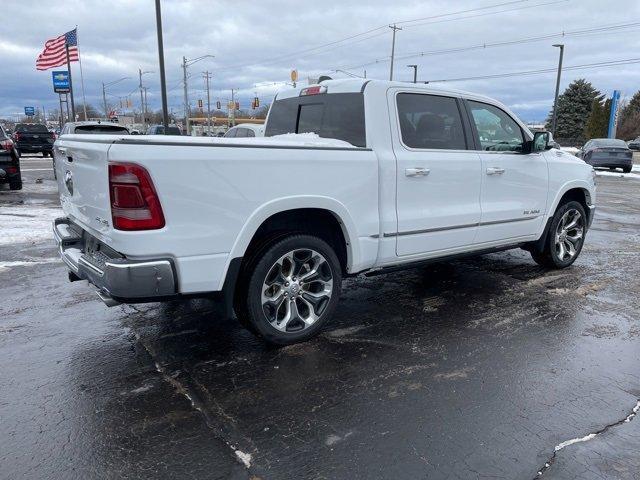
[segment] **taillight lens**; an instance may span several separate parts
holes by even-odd
[[[5,149],[3,150],[11,151],[13,148],[13,144],[12,140],[8,139],[0,141],[0,148]]]
[[[160,202],[149,173],[140,165],[125,163],[109,163],[109,182],[112,218],[114,228],[120,230],[148,230],[164,228],[165,223],[164,216]]]
[[[302,96],[316,95],[326,93],[327,89],[325,86],[316,85],[318,86],[313,86],[305,88],[301,90],[299,95]]]

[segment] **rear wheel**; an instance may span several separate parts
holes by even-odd
[[[341,266],[334,251],[323,239],[303,234],[289,236],[274,243],[265,249],[258,259],[247,266],[245,286],[240,301],[241,305],[237,313],[243,323],[248,323],[253,331],[270,343],[281,345],[287,345],[306,340],[317,334],[333,313],[339,298],[341,283]]]
[[[624,173],[630,173],[632,171],[632,167],[630,166],[628,167],[624,167],[623,170]]]
[[[531,251],[532,258],[539,264],[551,268],[565,268],[569,266],[576,260],[580,253],[583,246],[587,223],[586,216],[583,206],[578,202],[574,201],[570,201],[558,207],[551,223],[547,236],[544,247],[542,251]]]

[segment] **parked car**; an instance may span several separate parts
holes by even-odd
[[[20,155],[24,153],[42,153],[43,156],[51,156],[53,144],[55,140],[54,134],[49,131],[46,125],[34,123],[19,123],[15,126],[13,138],[17,149]]]
[[[14,143],[1,125],[0,128],[0,184],[8,183],[11,190],[20,190],[22,187],[22,182],[20,169],[19,156]]]
[[[146,135],[164,135],[164,125],[153,125],[147,128]],[[182,135],[180,128],[176,125],[168,125],[168,135]]]
[[[244,325],[274,344],[289,344],[307,339],[319,332],[337,306],[343,278],[361,273],[376,274],[445,259],[517,248],[527,249],[537,263],[554,269],[571,266],[580,253],[595,211],[596,191],[593,168],[568,153],[547,149],[548,133],[532,133],[507,107],[485,96],[401,82],[347,79],[279,92],[271,107],[263,137],[250,145],[194,136],[164,142],[151,136],[114,140],[62,137],[58,142],[68,157],[57,165],[61,202],[65,215],[54,222],[54,233],[62,258],[71,271],[70,280],[89,280],[107,304],[157,301],[194,296],[219,296],[230,316],[233,312]]]
[[[640,137],[637,138],[628,142],[628,148],[632,150],[640,150]]]
[[[589,140],[576,155],[594,167],[603,167],[611,169],[621,168],[626,173],[631,172],[633,164],[633,153],[623,140],[604,138]]]
[[[260,137],[264,136],[264,126],[255,124],[243,123],[244,124],[239,124],[229,129],[224,135],[225,138],[233,138],[256,137]]]
[[[60,135],[71,134],[99,134],[130,135],[129,129],[124,126],[109,122],[93,121],[82,121],[80,122],[70,122],[66,123],[61,131]]]

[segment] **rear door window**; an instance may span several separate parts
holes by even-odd
[[[289,98],[278,100],[272,105],[269,115],[265,132],[266,137],[290,133],[314,133],[323,138],[330,138],[342,140],[359,147],[366,147],[365,119],[364,110],[364,96],[360,93],[337,93],[335,94],[323,94]]]
[[[402,93],[397,95],[397,104],[400,127],[403,143],[410,148],[428,149],[463,150],[467,148],[462,121],[456,98],[424,94]]]

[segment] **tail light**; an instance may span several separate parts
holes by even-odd
[[[3,150],[11,151],[13,148],[13,141],[9,139],[4,140],[0,141],[0,148],[5,149]]]
[[[114,228],[120,230],[148,230],[164,228],[165,223],[164,216],[160,202],[149,173],[140,165],[125,163],[109,163],[109,182],[112,218]]]
[[[15,141],[19,141],[20,139],[20,134],[16,132],[17,133],[14,133],[13,137]]]

